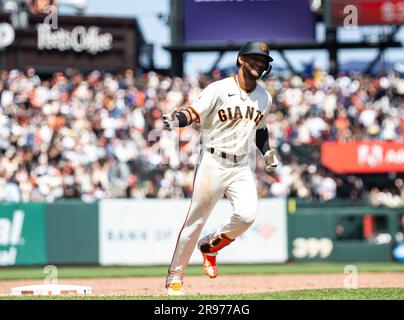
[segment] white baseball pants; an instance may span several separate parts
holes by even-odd
[[[224,234],[231,239],[235,239],[250,227],[255,218],[257,203],[257,194],[255,178],[248,163],[247,156],[245,161],[235,164],[232,160],[224,159],[207,151],[203,151],[195,173],[193,193],[189,210],[184,224],[179,235],[171,263],[169,267],[169,272],[166,281],[166,285],[177,282],[182,283],[185,268],[188,263],[190,258],[197,243],[203,228],[209,217],[211,212],[218,201],[224,194],[231,201],[233,212],[229,222],[219,228],[216,234]]]

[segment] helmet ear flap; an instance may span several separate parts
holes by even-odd
[[[270,62],[268,60],[267,65],[267,72],[266,70],[267,74],[269,74],[272,68],[272,66]]]
[[[269,66],[268,67],[267,74],[269,74],[270,73],[272,69],[272,66],[269,62],[268,64]]]
[[[269,76],[270,73],[272,69],[272,65],[268,62],[268,67],[266,71],[265,70],[261,76],[261,79],[265,79],[268,75]]]

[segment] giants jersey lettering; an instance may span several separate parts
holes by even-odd
[[[249,141],[252,142],[255,137],[255,130],[264,128],[266,125],[266,120],[272,101],[270,94],[262,87],[258,83],[254,90],[249,94],[240,89],[234,77],[229,77],[222,80],[214,82],[204,89],[196,100],[191,106],[198,115],[203,125],[203,144],[205,148],[212,148],[229,154],[238,155],[248,153],[250,148]]]

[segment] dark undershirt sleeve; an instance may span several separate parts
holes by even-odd
[[[270,149],[269,144],[268,137],[268,132],[267,128],[262,128],[264,129],[260,129],[256,130],[256,144],[258,148],[261,152],[263,154]]]

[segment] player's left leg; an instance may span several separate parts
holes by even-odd
[[[218,232],[225,235],[231,239],[235,239],[247,230],[252,225],[255,220],[258,200],[255,179],[249,166],[239,168],[234,168],[238,171],[229,184],[225,192],[226,197],[230,200],[233,208],[233,213],[229,222],[221,227]]]
[[[256,215],[257,199],[256,183],[252,173],[250,167],[234,167],[234,174],[230,180],[225,193],[226,197],[230,200],[233,208],[233,213],[228,223],[220,227],[218,231],[213,234],[208,235],[199,240],[198,246],[204,258],[203,265],[205,272],[209,277],[213,278],[217,276],[216,256],[219,251],[228,245],[249,228],[254,221]]]

